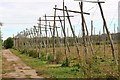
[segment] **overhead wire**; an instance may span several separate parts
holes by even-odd
[[[91,16],[91,20],[93,18],[98,8],[98,5]]]
[[[97,6],[97,4],[95,4],[95,5],[86,11],[87,12],[88,12]]]

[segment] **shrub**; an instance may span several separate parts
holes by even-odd
[[[63,58],[64,54],[63,56],[62,52],[58,51],[56,53],[56,60],[55,60],[57,64],[62,63],[62,61],[64,57]]]
[[[75,67],[70,70],[73,72],[79,72],[81,70],[77,67]]]
[[[62,64],[61,66],[64,67],[68,67],[69,65],[69,60],[67,58]]]
[[[54,55],[50,53],[48,55],[48,63],[54,62]]]
[[[4,46],[6,49],[14,47],[13,46],[13,38],[10,37],[8,38],[4,41]]]
[[[80,68],[80,64],[78,63],[77,63],[73,65],[73,67],[77,67],[79,69]]]
[[[46,59],[45,53],[43,52],[41,52],[40,55],[40,59],[43,61],[47,60]]]
[[[27,51],[28,50],[25,49],[21,50],[22,55],[23,53],[27,53]]]
[[[32,58],[37,58],[38,56],[38,55],[37,51],[33,50],[29,50],[28,52],[29,56],[34,57]]]

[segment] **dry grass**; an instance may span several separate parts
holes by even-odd
[[[104,45],[100,45],[100,48],[99,45],[95,45],[94,49],[95,55],[96,56],[100,58],[104,58]],[[77,58],[78,58],[77,51],[76,52],[76,47],[74,46],[70,46],[72,47],[68,47],[70,48],[70,52],[69,53],[67,48],[67,55],[68,55],[70,59]],[[105,52],[105,58],[111,58],[112,60],[112,53],[110,45],[106,45]],[[65,56],[64,51],[64,47],[58,47],[54,49],[56,50],[56,54],[60,54],[64,56],[60,58],[63,58],[60,60],[64,60],[65,58],[64,54]],[[80,53],[81,59],[82,60],[86,59],[85,58],[84,46],[83,48],[83,46],[79,46]],[[113,46],[115,46],[115,53],[117,60],[118,58],[118,49],[117,44]],[[88,46],[88,57],[91,58],[92,58],[92,55],[90,46]],[[52,50],[53,52],[53,48],[48,48],[48,53],[53,53]],[[42,48],[41,51],[45,53],[45,48]]]
[[[118,66],[115,65],[112,57],[112,54],[110,45],[106,45],[105,56],[104,58],[104,48],[102,44],[99,48],[99,45],[95,45],[94,50],[95,50],[95,54],[96,58],[94,60],[92,57],[91,53],[90,46],[88,46],[88,55],[89,63],[91,66],[90,68],[89,66],[89,71],[85,70],[90,73],[87,73],[87,77],[94,77],[92,78],[99,77],[112,77],[110,76],[114,77],[118,76]],[[43,64],[38,64],[38,60],[36,58],[35,62],[34,59],[30,58],[30,59],[27,57],[26,59],[27,59],[29,60],[25,61],[28,64],[38,71],[38,74],[42,75],[46,77],[47,76],[51,77],[51,73],[52,75],[54,72],[54,77],[71,77],[73,74],[73,77],[83,77],[83,75],[78,73],[80,72],[75,70],[79,70],[74,66],[78,63],[78,57],[76,52],[76,48],[73,46],[71,46],[70,49],[71,52],[66,54],[68,55],[71,62],[69,67],[65,68],[60,67],[61,63],[59,66],[55,66],[58,64],[49,64],[45,63],[43,66]],[[56,48],[56,54],[60,54],[62,56],[58,56],[61,58],[61,62],[63,62],[65,59],[64,51],[64,47],[58,47],[60,48]],[[84,53],[84,48],[83,46],[79,46],[81,58],[81,63],[84,64],[85,60]],[[115,45],[115,54],[118,59],[118,52],[117,45]],[[52,48],[48,48],[48,52],[52,54]],[[41,51],[45,54],[46,54],[45,52],[45,48],[42,48]],[[83,64],[83,68],[86,69],[86,66],[84,65]],[[23,60],[25,60],[25,58],[24,57],[26,57],[26,56],[23,57]],[[61,74],[65,75],[63,76],[59,75]],[[73,68],[72,70],[70,69]],[[32,62],[33,60],[33,64]],[[40,62],[42,63],[42,61]],[[69,72],[69,76],[68,74]],[[85,75],[84,77],[86,77]],[[78,75],[75,75],[76,74]]]
[[[13,72],[15,71],[14,66],[13,68],[13,64],[16,64],[13,62],[8,62],[6,58],[2,57],[2,74]],[[4,75],[3,78],[5,77]]]

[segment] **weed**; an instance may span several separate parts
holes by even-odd
[[[31,78],[31,75],[25,75],[26,78]]]
[[[46,59],[46,57],[44,52],[41,52],[40,55],[40,60],[45,61]]]
[[[28,52],[29,56],[34,57],[32,58],[37,58],[38,56],[38,55],[37,51],[33,50],[29,50]]]
[[[58,64],[63,62],[61,62],[63,58],[62,52],[58,51],[57,50],[56,57],[56,63]]]
[[[26,53],[28,52],[26,51],[28,50],[24,49],[22,51],[21,49],[21,54]]]
[[[15,50],[13,50],[13,54],[14,53],[18,56],[22,58],[23,61],[25,61],[25,63],[35,69],[39,75],[44,77],[51,78],[49,77],[56,78],[88,78],[92,76],[96,78],[101,77],[111,77],[111,74],[110,76],[109,71],[107,73],[106,70],[110,70],[112,72],[116,74],[114,75],[118,75],[115,73],[118,71],[118,67],[113,64],[112,59],[108,57],[104,58],[98,55],[102,55],[98,53],[97,57],[91,58],[90,63],[89,63],[91,67],[90,67],[85,64],[85,60],[83,59],[78,65],[78,60],[75,58],[67,60],[62,61],[63,56],[60,55],[63,53],[57,52],[56,57],[61,58],[56,61],[60,63],[59,60],[63,62],[57,66],[59,64],[55,64],[53,65],[55,66],[50,66],[54,64],[50,64],[51,63],[54,61],[54,55],[51,53],[48,54],[48,62],[44,60],[46,60],[46,56],[44,55],[47,55],[43,52],[40,53],[40,59],[42,60],[40,60],[37,58],[35,58],[29,57],[24,54],[19,54],[21,53]],[[107,76],[103,75],[106,74]]]
[[[50,53],[48,55],[48,63],[54,62],[54,55]]]
[[[76,64],[71,67],[78,67],[79,70],[80,66],[79,63]]]
[[[74,72],[79,72],[81,70],[77,67],[75,67],[70,70]]]
[[[62,64],[61,66],[64,67],[68,67],[69,65],[70,64],[68,59],[66,59]]]

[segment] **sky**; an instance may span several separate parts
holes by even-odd
[[[13,33],[14,35],[14,36],[19,32],[20,32],[28,28],[28,29],[33,28],[34,25],[37,25],[39,17],[40,17],[43,19],[45,18],[43,17],[45,14],[50,16],[54,15],[54,9],[53,9],[56,4],[58,8],[62,8],[62,1],[64,0],[0,0],[0,22],[4,23],[3,24],[3,26],[1,28],[3,40],[4,40],[9,37],[13,37]],[[109,30],[112,34],[114,31],[114,25],[116,26],[116,30],[117,32],[118,22],[118,1],[120,0],[101,0],[106,2],[101,4],[104,12],[104,14],[107,24]],[[98,34],[100,30],[102,34],[102,28],[103,24],[102,19],[100,12],[100,10],[97,4],[95,3],[89,3],[85,2],[83,3],[84,11],[90,13],[90,15],[85,15],[84,14],[85,18],[88,28],[90,34],[90,23],[92,19],[94,24],[95,29],[95,33]],[[71,20],[72,24],[75,29],[75,31],[76,35],[81,34],[81,15],[79,14],[73,13],[69,13],[69,14],[74,16]],[[70,0],[65,0],[65,4],[67,7],[67,9],[73,10],[80,11],[79,4],[79,2],[78,1]],[[66,28],[68,28],[69,34],[70,36],[71,34],[71,32],[70,27],[66,18]],[[61,11],[57,11],[57,15],[62,15],[62,13]],[[60,26],[60,23],[58,22],[55,24],[58,26]],[[59,30],[59,34],[61,33],[61,29],[57,29]],[[46,18],[49,19],[54,19],[52,18]],[[93,1],[97,1],[95,0],[90,0]],[[51,24],[52,25],[53,25],[52,21]],[[44,22],[41,23],[44,24]]]

